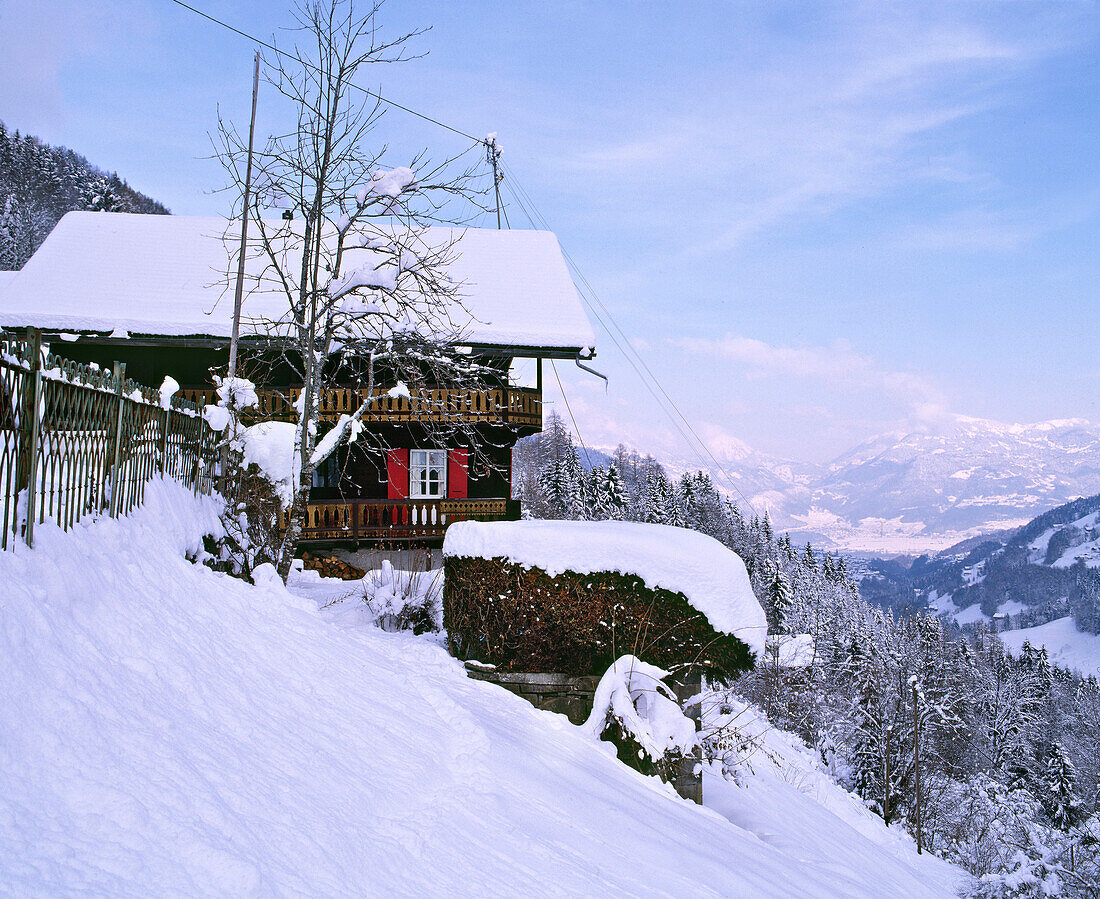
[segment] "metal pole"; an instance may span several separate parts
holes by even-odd
[[[493,174],[498,230],[502,229],[501,218],[501,203],[499,185],[502,178],[498,171],[498,160],[500,152],[497,146],[495,138],[485,141],[488,160],[491,165],[493,170]]]
[[[227,376],[231,378],[235,377],[237,364],[239,333],[245,269],[245,257],[249,217],[250,189],[253,155],[254,131],[257,106],[260,53],[256,52],[254,62],[254,74],[248,152],[242,214],[241,237],[234,302],[234,309]]]
[[[248,150],[242,212],[241,235],[234,301],[234,307],[227,374],[227,379],[231,385],[236,376],[241,310],[242,305],[250,202],[250,191],[253,157],[254,133],[257,105],[260,55],[257,51],[254,58],[254,73]],[[221,474],[223,487],[227,484],[228,472],[229,446],[227,441],[221,452]],[[231,425],[235,430],[235,417],[236,413],[232,390],[230,386],[229,407],[231,414]]]
[[[917,849],[918,855],[922,853],[921,801],[919,749],[920,733],[918,707],[918,694],[916,682],[912,686],[914,717],[914,762],[915,784],[915,820]]]

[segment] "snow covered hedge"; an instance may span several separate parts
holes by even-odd
[[[453,655],[496,665],[502,671],[552,671],[578,676],[603,674],[622,654],[629,653],[676,672],[695,669],[714,679],[727,680],[752,667],[763,650],[767,620],[753,594],[741,558],[710,537],[682,528],[626,522],[521,521],[484,523],[463,521],[449,527],[444,547],[444,620]]]

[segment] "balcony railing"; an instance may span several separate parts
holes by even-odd
[[[408,396],[389,396],[387,388],[375,388],[372,392],[373,402],[362,418],[365,423],[436,422],[481,422],[519,427],[542,428],[542,404],[540,391],[532,388],[503,387],[485,390],[436,388],[413,389]],[[258,390],[259,406],[242,417],[254,420],[291,420],[294,416],[294,405],[300,396],[301,388],[290,387],[280,390]],[[353,414],[368,396],[367,389],[347,388],[329,388],[322,393],[319,413],[322,421],[335,421],[343,414]],[[179,392],[188,400],[201,404],[211,404],[217,401],[213,387],[185,387]]]
[[[495,521],[518,517],[518,502],[502,499],[386,500],[368,500],[353,499],[311,503],[307,505],[306,518],[300,538],[303,542],[318,541],[415,541],[441,538],[449,524],[461,520]],[[285,527],[285,521],[281,517],[280,526]]]

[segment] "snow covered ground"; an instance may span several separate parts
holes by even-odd
[[[1067,616],[1038,626],[1002,632],[999,636],[1009,651],[1019,655],[1025,640],[1037,649],[1045,646],[1051,662],[1060,666],[1074,670],[1085,676],[1090,674],[1100,676],[1100,636],[1078,630],[1072,617]]]
[[[702,810],[629,769],[561,716],[537,710],[494,685],[471,680],[435,641],[378,630],[356,614],[353,598],[319,613],[318,605],[350,590],[347,582],[294,581],[297,596],[277,584],[253,587],[185,561],[203,532],[216,526],[213,506],[169,482],[151,484],[146,505],[127,519],[92,523],[67,534],[41,527],[35,549],[0,554],[0,893],[22,896],[95,895],[403,895],[950,896],[955,870],[915,850],[813,767],[811,755],[774,731],[766,733],[768,762],[753,760],[743,788],[708,777]]]
[[[819,758],[795,737],[775,729],[757,707],[734,700],[729,718],[750,747],[741,754],[740,786],[723,779],[716,763],[704,770],[704,803],[734,824],[756,834],[766,844],[799,858],[803,864],[828,868],[844,882],[835,895],[913,896],[905,885],[915,868],[929,892],[950,895],[959,880],[959,870],[931,855],[917,856],[912,839],[901,830],[887,828],[856,796],[842,789],[824,770]],[[705,719],[715,710],[704,707]]]

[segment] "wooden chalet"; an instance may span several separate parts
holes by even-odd
[[[594,336],[554,235],[550,232],[431,228],[426,239],[455,243],[446,275],[461,286],[462,348],[500,373],[499,381],[475,390],[425,386],[411,389],[407,396],[388,396],[392,383],[375,387],[379,399],[364,420],[368,428],[381,431],[389,450],[384,459],[351,445],[316,473],[302,539],[307,544],[433,543],[441,539],[448,522],[466,519],[492,520],[518,517],[518,503],[511,499],[511,449],[520,437],[538,432],[542,425],[542,360],[587,360],[594,355]],[[66,215],[23,269],[0,286],[0,329],[40,328],[55,354],[106,367],[123,362],[127,376],[155,388],[169,375],[181,384],[185,397],[207,403],[215,401],[210,369],[225,370],[232,322],[231,252],[226,230],[238,227],[219,218],[75,212]],[[264,382],[256,419],[290,419],[300,386],[291,382],[288,368]],[[254,288],[247,291],[242,312],[242,349],[269,339],[249,329],[250,319],[277,318],[286,298]],[[433,424],[451,417],[465,420],[491,462],[470,470],[471,446],[439,446],[432,443]],[[332,421],[360,406],[365,391],[350,382],[325,391],[320,417]],[[528,387],[511,386],[508,374],[515,360],[535,360],[536,383]]]

